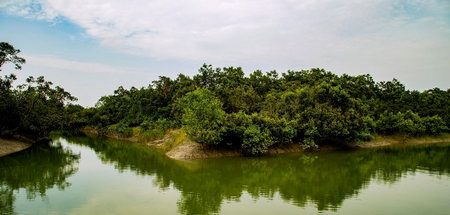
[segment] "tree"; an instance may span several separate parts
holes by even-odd
[[[22,69],[21,64],[23,64],[26,62],[24,58],[18,56],[16,55],[20,53],[20,50],[19,49],[15,49],[13,46],[6,42],[0,42],[0,70],[1,72],[1,68],[6,62],[10,62],[14,64],[16,69]]]
[[[250,125],[244,132],[243,137],[243,142],[241,147],[244,153],[247,155],[255,156],[263,154],[267,152],[269,147],[273,144],[274,141],[270,134],[270,133],[267,129],[263,130],[261,130],[259,126],[254,125]]]
[[[16,81],[16,76],[12,74],[3,78],[0,77],[0,136],[5,135],[5,132],[17,127],[19,123],[19,118],[21,114],[18,110],[17,106],[18,102],[15,94],[12,88],[12,84],[15,79]]]
[[[18,119],[20,115],[17,106],[18,104],[17,99],[12,88],[12,84],[17,78],[13,73],[8,76],[3,77],[5,78],[0,77],[0,135],[5,135],[5,131],[8,131],[13,128],[16,128],[19,123]],[[25,63],[25,59],[17,56],[18,53],[20,53],[20,50],[16,49],[11,45],[5,42],[0,42],[0,72],[2,66],[7,62],[11,62],[15,64],[15,69],[21,69],[21,64]]]
[[[221,140],[221,136],[223,132],[223,121],[225,117],[225,113],[222,109],[222,103],[216,98],[212,92],[206,89],[198,89],[189,93],[177,101],[177,108],[181,110],[182,116],[181,121],[187,134],[200,143],[205,144],[218,144]]]
[[[18,104],[17,108],[20,113],[19,126],[12,131],[20,131],[18,133],[30,135],[34,137],[46,137],[50,131],[63,128],[67,125],[65,121],[66,115],[65,107],[68,102],[78,100],[60,86],[52,87],[53,82],[45,81],[43,76],[36,78],[30,76],[23,85],[19,85],[15,93]]]

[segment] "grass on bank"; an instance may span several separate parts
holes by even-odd
[[[133,127],[128,127],[120,123],[109,126],[103,134],[106,136],[119,138],[122,139],[134,139],[140,142],[149,142],[158,140],[162,140],[160,145],[163,150],[168,151],[177,146],[185,142],[189,142],[188,136],[183,129],[168,129],[164,130],[160,128],[155,128],[139,126]],[[92,129],[91,127],[87,129]]]

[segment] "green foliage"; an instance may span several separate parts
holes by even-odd
[[[26,83],[13,88],[13,83],[16,79],[16,75],[12,74],[8,76],[0,77],[0,136],[8,136],[18,134],[29,136],[33,138],[42,138],[47,136],[53,130],[67,128],[72,126],[76,120],[72,114],[82,111],[81,109],[75,110],[72,106],[66,110],[67,103],[76,100],[76,98],[59,86],[52,87],[53,83],[45,80],[43,76],[35,78],[31,76],[26,79]],[[0,42],[0,69],[4,64],[9,62],[14,64],[16,69],[22,69],[21,65],[25,63],[25,59],[16,55],[20,53],[20,50],[5,42]]]
[[[121,122],[153,129],[165,130],[184,126],[188,135],[200,143],[243,148],[246,130],[252,126],[258,128],[274,142],[270,146],[286,143],[302,143],[305,148],[315,147],[324,142],[370,141],[373,133],[388,134],[401,133],[411,135],[437,134],[448,131],[450,110],[450,93],[436,88],[422,92],[405,90],[405,86],[396,79],[376,83],[370,75],[351,76],[346,74],[340,76],[321,69],[290,71],[279,76],[275,70],[265,74],[258,70],[245,77],[241,67],[214,68],[205,64],[199,69],[199,73],[192,78],[180,74],[175,81],[167,77],[161,77],[147,88],[125,90],[121,87],[110,96],[106,96],[100,99],[91,123],[99,128]]]
[[[18,129],[23,133],[24,133],[40,137],[44,137],[48,135],[51,130],[60,129],[64,128],[66,125],[64,121],[65,115],[65,105],[66,101],[74,101],[77,99],[63,89],[57,86],[55,88],[51,88],[52,82],[45,81],[43,76],[36,78],[30,77],[26,79],[26,84],[19,85],[16,93],[18,100],[18,111],[22,114],[21,123]]]
[[[313,138],[311,137],[307,137],[303,139],[302,145],[303,149],[307,150],[311,148],[316,148],[318,147],[315,142]]]
[[[271,136],[269,131],[267,129],[261,130],[260,127],[259,127],[255,125],[251,125],[244,131],[243,136],[243,142],[241,147],[243,151],[246,155],[257,156],[255,155],[260,155],[267,152],[269,147],[273,144],[273,140]]]
[[[430,117],[425,117],[420,120],[422,120],[421,122],[423,126],[425,129],[425,134],[437,135],[444,132],[448,132],[448,128],[445,124],[444,120],[443,120],[438,116],[434,116]]]
[[[185,129],[186,133],[196,141],[203,144],[217,144],[221,141],[221,137],[223,130],[222,125],[225,117],[225,113],[222,109],[222,104],[208,89],[199,89],[192,92],[188,93],[183,97],[178,100],[176,105],[179,110],[181,110],[182,114],[181,122]]]
[[[269,147],[276,143],[280,144],[293,142],[296,132],[294,128],[294,122],[283,119],[277,119],[255,114],[249,115],[242,112],[227,115],[223,126],[225,130],[222,137],[222,143],[226,145],[232,145],[239,146],[245,154],[253,156],[263,154],[267,151]]]
[[[18,106],[18,102],[17,97],[15,93],[12,89],[12,84],[15,79],[16,81],[16,76],[12,74],[9,76],[5,76],[4,78],[0,78],[0,131],[0,135],[5,135],[9,131],[18,127],[20,122],[21,113],[17,110]]]
[[[24,58],[17,56],[21,51],[19,49],[15,49],[13,46],[8,43],[4,42],[0,42],[0,70],[1,72],[1,68],[5,63],[10,62],[14,64],[16,69],[21,69],[22,67],[20,66],[26,62]]]
[[[141,130],[138,135],[138,137],[141,141],[145,141],[146,142],[160,139],[164,136],[165,132],[162,130],[154,129],[151,129],[147,130]]]
[[[142,129],[140,130],[156,129],[164,131],[171,129],[177,128],[178,127],[178,123],[176,121],[170,120],[164,118],[162,119],[158,119],[157,121],[153,121],[147,120],[144,121],[138,126]]]
[[[374,139],[374,136],[369,133],[362,133],[358,134],[358,135],[357,139],[361,141],[370,141]]]
[[[133,132],[132,128],[131,128],[124,123],[118,123],[116,124],[115,124],[108,126],[108,132],[113,133],[111,134],[117,135],[120,137],[124,137],[124,138],[132,136]]]
[[[380,116],[380,118],[377,122],[377,132],[384,134],[389,134],[400,133],[417,136],[428,134],[431,135],[437,135],[443,132],[447,132],[448,129],[443,120],[439,116],[425,117],[422,118],[417,114],[409,110],[405,113],[400,113],[395,114],[386,112]]]
[[[66,121],[67,115],[65,108],[67,102],[77,100],[63,89],[59,87],[52,87],[52,83],[44,80],[44,77],[41,76],[37,78],[31,77],[27,78],[26,83],[18,86],[17,89],[12,89],[12,82],[16,77],[12,75],[0,80],[0,86],[2,93],[1,99],[4,105],[0,105],[0,111],[3,119],[0,123],[1,135],[7,135],[20,134],[35,137],[46,137],[52,130],[61,129],[68,127],[70,123]]]
[[[150,121],[147,120],[143,122],[138,126],[140,127],[140,131],[143,132],[148,130],[152,128],[153,127],[153,123]]]
[[[381,114],[377,122],[376,121],[377,130],[379,133],[386,134],[391,134],[395,133],[399,131],[399,126],[402,122],[404,120],[402,114],[400,113],[394,114],[391,112],[386,112],[382,114]]]
[[[176,121],[170,120],[163,118],[164,119],[159,119],[154,123],[154,127],[161,130],[165,131],[170,129],[177,128],[178,126]]]

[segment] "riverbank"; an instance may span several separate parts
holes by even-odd
[[[450,134],[443,134],[438,136],[411,137],[407,137],[400,135],[396,135],[386,136],[376,135],[373,141],[358,143],[350,143],[343,145],[320,145],[318,151],[332,151],[344,148],[353,148],[357,149],[383,147],[398,145],[411,145],[426,144],[450,142]],[[166,151],[166,155],[171,158],[177,160],[201,159],[204,158],[231,157],[244,156],[239,149],[220,149],[208,147],[192,141],[186,138],[187,139],[177,144],[173,147]],[[295,143],[287,144],[280,145],[274,148],[270,148],[267,154],[272,155],[300,152],[304,152],[305,151],[301,144]],[[147,143],[147,144],[151,146],[156,144],[157,147],[163,146],[165,143],[170,142],[171,136],[174,135],[170,133],[166,135],[164,139]],[[183,131],[174,131],[178,133]]]
[[[17,152],[24,150],[31,146],[33,144],[13,139],[8,139],[0,138],[0,157],[1,157]]]
[[[439,143],[450,142],[450,134],[446,133],[436,136],[409,137],[408,136],[400,135],[393,135],[389,136],[375,135],[375,136],[374,140],[367,142],[360,143],[356,143],[348,144],[352,147],[359,148],[370,148],[387,146],[394,145],[413,145],[426,144]]]
[[[210,158],[229,157],[241,157],[243,155],[239,149],[227,148],[220,148],[202,145],[189,139],[186,134],[182,129],[175,129],[167,132],[162,138],[155,140],[145,141],[135,132],[129,137],[122,137],[118,135],[110,134],[105,134],[106,137],[121,140],[133,142],[143,143],[151,147],[162,149],[169,158],[177,160],[186,160]],[[410,137],[399,135],[386,136],[376,135],[373,141],[358,143],[351,143],[343,145],[320,145],[318,150],[325,150],[330,151],[340,149],[344,147],[351,148],[368,148],[381,147],[393,145],[411,145],[450,142],[450,134],[442,134],[438,136]],[[288,153],[303,152],[304,150],[301,144],[293,143],[278,146],[278,147],[269,149],[267,155],[272,155]],[[97,135],[99,134],[94,129],[84,129],[81,131]]]

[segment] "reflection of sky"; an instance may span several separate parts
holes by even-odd
[[[79,0],[67,1],[63,4],[55,0],[31,1],[5,0],[0,3],[0,38],[21,49],[28,62],[19,74],[20,80],[29,75],[45,75],[48,79],[70,91],[79,98],[80,104],[92,106],[102,95],[111,94],[119,85],[144,87],[161,75],[175,77],[179,72],[192,76],[204,62],[218,66],[242,66],[247,73],[257,69],[268,71],[274,69],[284,73],[287,69],[299,70],[320,67],[341,74],[372,74],[376,80],[391,80],[394,76],[404,83],[407,88],[421,90],[437,87],[448,89],[450,64],[450,3],[446,0],[414,1],[387,0],[375,1],[239,1],[217,2],[213,0],[206,2],[179,1],[179,8],[163,1],[151,2],[143,0],[123,1],[111,0],[106,4],[100,0],[83,1]],[[5,69],[9,72],[14,70],[10,67]]]
[[[103,164],[94,151],[87,147],[72,144],[68,145],[66,141],[61,139],[63,145],[70,148],[74,153],[82,153],[78,166],[79,171],[66,180],[72,185],[62,191],[55,188],[47,190],[46,195],[43,199],[39,197],[31,201],[27,200],[23,189],[16,195],[15,210],[18,214],[176,214],[178,210],[177,203],[180,199],[180,192],[171,186],[163,191],[154,184],[155,176],[137,175],[130,170],[118,171],[113,164]],[[418,170],[413,173],[406,173],[397,181],[390,183],[380,179],[374,179],[360,190],[355,195],[347,197],[339,208],[335,210],[327,210],[319,212],[325,214],[426,214],[430,213],[437,214],[444,214],[450,210],[448,203],[448,195],[450,191],[450,176],[426,171]],[[279,193],[275,193],[273,197],[266,197],[260,196],[255,198],[245,191],[239,199],[225,200],[221,205],[220,214],[318,214],[316,203],[310,200],[304,207],[295,206],[295,202],[289,202],[282,199]],[[189,168],[189,163],[184,164]]]

